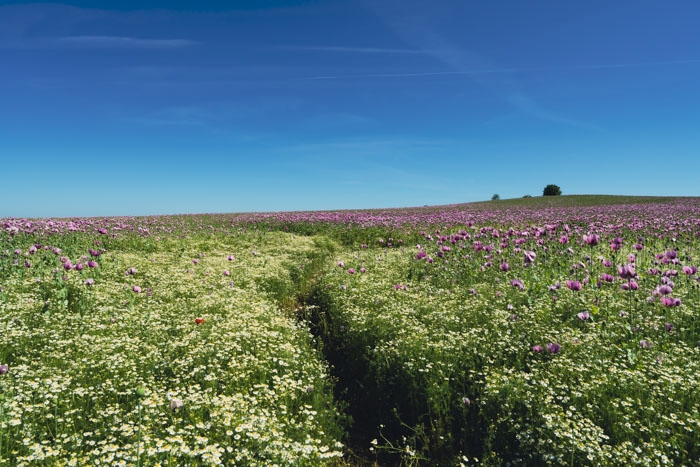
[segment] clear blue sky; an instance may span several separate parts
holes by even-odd
[[[685,1],[515,1],[411,0],[321,1],[230,1],[228,5],[147,1],[0,3],[0,216],[41,217],[335,209],[415,206],[487,200],[496,192],[503,198],[540,195],[545,184],[557,183],[565,194],[700,195],[700,41],[697,36],[700,1]]]

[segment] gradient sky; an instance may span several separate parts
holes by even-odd
[[[231,1],[226,8],[216,2],[126,1],[0,4],[0,217],[48,217],[338,209],[415,206],[454,203],[541,194],[545,184],[557,183],[565,194],[700,195],[700,39],[697,33],[700,1],[574,1],[548,0],[527,2],[495,0]]]

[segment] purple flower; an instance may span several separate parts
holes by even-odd
[[[360,272],[362,273],[366,273],[366,271],[367,271],[365,267],[361,267],[363,268],[360,268]]]
[[[87,286],[91,286],[94,285],[95,282],[93,278],[89,278],[83,283]]]
[[[580,291],[582,288],[582,284],[578,281],[574,281],[568,280],[567,279],[566,284],[569,289],[573,291]]]
[[[577,315],[580,320],[585,321],[589,319],[590,319],[590,314],[586,311],[584,311],[577,314]]]
[[[468,397],[463,397],[462,400],[463,405],[468,406],[472,403]]]
[[[680,306],[681,304],[681,300],[677,298],[674,298],[665,296],[661,298],[661,300],[662,304],[667,307]]]
[[[344,291],[345,291],[347,287],[345,286],[347,285],[340,285],[340,289]]]
[[[137,272],[136,268],[131,267],[127,269],[126,274],[129,275],[135,275]]]
[[[344,267],[345,265],[343,261],[338,261],[337,266],[340,267]]]
[[[8,373],[9,372],[9,368],[8,365],[4,364],[2,365],[0,365],[0,375],[3,375]]]
[[[635,277],[636,273],[633,264],[623,265],[618,265],[617,270],[618,268],[618,273],[622,279],[631,279]]]
[[[196,265],[199,262],[198,259],[192,259],[192,263]]]
[[[599,236],[596,234],[593,234],[589,235],[584,235],[583,238],[584,242],[588,245],[593,246],[597,245],[599,242]]]
[[[610,274],[603,273],[600,277],[602,281],[608,282],[610,283],[614,281],[614,276],[613,276]]]
[[[561,349],[561,345],[557,343],[553,343],[551,342],[546,345],[547,349],[551,354],[555,354],[559,353]]]
[[[535,260],[537,255],[534,251],[526,251],[524,254],[524,261],[526,265],[532,264]]]
[[[234,260],[234,256],[232,255],[228,255],[227,258],[228,261],[232,261]]]
[[[230,272],[228,270],[224,270],[223,273],[224,276],[230,276]]]
[[[500,269],[501,271],[506,272],[509,270],[509,264],[507,262],[503,262],[502,264],[501,262]]]
[[[541,345],[535,345],[531,347],[532,352],[537,353],[541,353],[544,349]]]
[[[142,290],[141,287],[137,286],[133,286],[132,290],[133,290],[134,293],[141,293]]]
[[[347,270],[348,274],[352,274],[351,275],[356,273],[356,270],[354,268],[350,268]]]
[[[512,286],[517,288],[521,290],[524,290],[525,288],[523,281],[516,279],[514,279],[510,281],[510,282]]]
[[[696,269],[694,272],[693,267],[687,266],[683,266],[682,268],[682,272],[687,275],[693,275],[693,274],[698,271]]]
[[[98,263],[92,260],[91,260],[87,262],[87,266],[91,268],[97,267],[98,265]]]
[[[671,323],[666,321],[665,326],[666,331],[671,332],[674,330],[674,325]]]
[[[641,348],[646,349],[653,347],[653,343],[652,343],[646,339],[642,339],[644,340],[640,340],[639,345],[640,343]]]
[[[657,290],[658,290],[659,294],[664,295],[668,295],[672,293],[673,292],[673,288],[671,286],[667,285],[663,285],[659,286]]]

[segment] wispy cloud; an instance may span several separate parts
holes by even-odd
[[[684,59],[682,60],[650,61],[644,62],[635,62],[608,64],[588,64],[564,66],[528,67],[474,69],[462,71],[425,71],[390,73],[375,73],[355,74],[310,76],[303,78],[307,80],[324,80],[370,78],[406,78],[440,76],[469,76],[483,74],[531,73],[534,72],[556,72],[634,68],[657,67],[696,64],[700,64],[700,59]]]
[[[483,57],[456,44],[440,33],[438,28],[430,24],[422,3],[418,2],[413,4],[413,9],[408,3],[395,1],[379,2],[366,1],[367,7],[381,18],[400,38],[413,47],[423,50],[436,60],[449,67],[451,72],[467,76],[476,84],[490,91],[517,111],[538,119],[581,128],[591,126],[544,108],[522,90],[520,84],[515,78],[514,69],[500,67],[493,64]]]
[[[296,51],[304,51],[327,52],[332,53],[336,52],[343,53],[380,54],[418,55],[425,55],[429,54],[429,51],[414,49],[404,49],[377,47],[338,46],[282,46],[280,49]]]
[[[322,75],[305,77],[306,80],[327,80],[346,79],[369,78],[402,78],[421,77],[438,76],[463,75],[472,74],[473,72],[441,71],[435,72],[420,72],[398,73],[382,73],[360,74],[332,75]]]
[[[197,45],[196,41],[180,37],[158,37],[158,30],[163,30],[161,23],[167,22],[168,18],[161,12],[153,10],[146,10],[134,12],[120,12],[64,5],[58,3],[35,3],[8,5],[0,5],[0,49],[53,49],[57,48],[124,49],[173,49]],[[146,31],[157,37],[143,37],[139,30],[134,27],[139,24],[148,24],[154,26]],[[117,33],[107,34],[93,33],[107,24],[110,31],[120,31]]]
[[[522,94],[514,93],[507,96],[507,101],[518,111],[523,113],[543,120],[576,128],[599,131],[603,130],[600,126],[586,122],[580,121],[542,107],[535,102],[531,97]]]
[[[397,137],[398,138],[375,139],[353,139],[325,141],[310,143],[303,143],[286,148],[290,151],[304,153],[311,155],[319,154],[326,158],[330,154],[337,154],[341,155],[352,154],[359,157],[365,156],[370,157],[377,155],[386,155],[386,153],[394,151],[400,153],[405,153],[411,151],[423,151],[430,148],[436,149],[450,145],[454,142],[448,140],[434,139],[428,139]]]
[[[145,38],[122,36],[104,36],[84,35],[82,36],[72,36],[60,37],[55,39],[55,44],[71,47],[86,48],[108,48],[112,49],[117,48],[156,49],[171,49],[192,46],[199,43],[188,39],[171,39]]]
[[[142,115],[125,117],[121,120],[145,126],[180,126],[203,127],[211,120],[212,116],[207,110],[196,107],[169,107]]]

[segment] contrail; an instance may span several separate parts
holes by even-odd
[[[658,66],[677,65],[700,63],[700,59],[685,59],[683,60],[675,60],[621,63],[613,64],[576,65],[568,66],[531,67],[511,68],[502,68],[460,71],[413,72],[407,73],[384,73],[362,74],[334,75],[326,75],[305,77],[304,80],[327,80],[361,78],[404,78],[438,76],[489,74],[504,73],[520,73],[535,72],[568,71],[624,68],[632,68]]]

